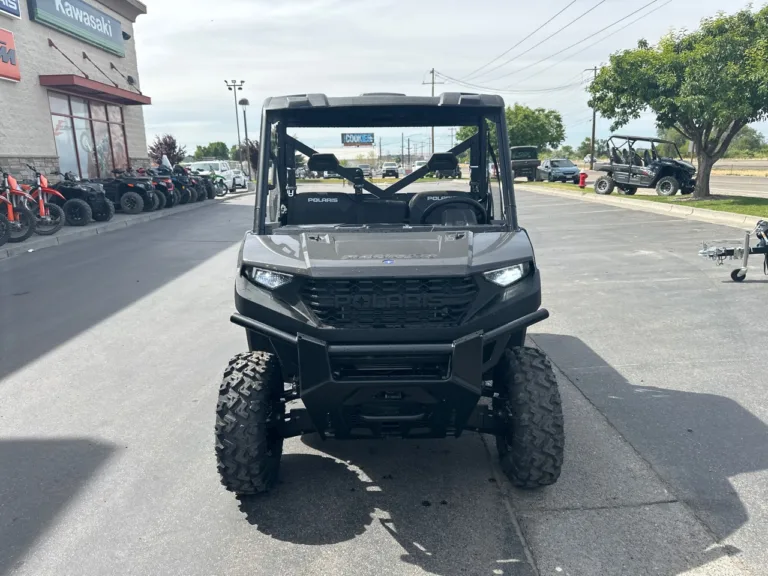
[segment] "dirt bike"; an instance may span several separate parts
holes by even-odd
[[[33,166],[28,164],[26,165],[35,175],[35,184],[21,184],[22,189],[34,199],[34,204],[26,206],[34,213],[36,221],[35,233],[39,235],[53,235],[61,229],[65,221],[65,215],[63,209],[55,203],[54,198],[64,201],[64,197],[60,192],[50,187],[48,179]]]
[[[0,196],[0,246],[4,245],[8,241],[10,237],[11,227],[7,217],[5,213],[5,201],[4,197]]]
[[[10,228],[10,234],[8,240],[13,243],[24,241],[35,232],[36,220],[34,213],[26,206],[35,202],[34,198],[22,190],[15,178],[0,168],[1,177],[0,184],[0,198],[2,198]]]

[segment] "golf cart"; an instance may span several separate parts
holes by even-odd
[[[337,99],[318,94],[268,98],[262,116],[260,159],[253,229],[245,234],[238,255],[233,323],[245,329],[249,351],[233,356],[224,372],[216,412],[216,455],[221,482],[229,490],[239,494],[266,492],[276,484],[284,439],[314,432],[324,439],[459,437],[465,430],[494,435],[502,468],[515,486],[532,489],[557,482],[563,461],[564,435],[560,396],[554,370],[543,351],[525,345],[526,328],[550,316],[541,306],[541,281],[530,239],[517,220],[503,99],[495,95],[447,93],[431,98],[379,93]],[[334,154],[321,154],[302,141],[302,132],[372,128],[420,128],[472,126],[477,134],[447,151],[433,154],[426,164],[388,185],[375,185],[357,168],[341,166]],[[328,185],[295,181],[296,154],[305,155],[311,172],[334,172],[351,184],[328,190]],[[469,154],[470,178],[451,181],[451,188],[424,177],[429,173],[456,169],[459,154]],[[496,168],[494,179],[485,168],[490,161]]]
[[[595,192],[602,195],[611,194],[616,188],[621,194],[634,195],[638,188],[655,188],[658,195],[665,196],[673,196],[679,191],[683,194],[693,193],[695,186],[695,166],[683,160],[676,143],[664,139],[633,136],[612,135],[608,140],[609,152],[609,162],[596,164],[595,170],[607,173],[595,181]]]

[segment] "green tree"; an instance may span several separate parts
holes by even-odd
[[[186,155],[186,148],[179,146],[175,137],[169,134],[161,136],[155,136],[153,143],[149,146],[148,151],[149,156],[152,161],[157,164],[161,163],[163,154],[168,158],[169,162],[173,165],[183,161]]]
[[[673,128],[657,128],[657,135],[659,138],[673,142],[677,148],[677,152],[674,147],[668,144],[658,144],[657,149],[660,155],[670,157],[676,157],[678,150],[682,156],[686,155],[689,149],[689,145],[690,141],[683,135]]]
[[[576,150],[577,155],[581,158],[585,157],[591,153],[592,149],[592,141],[590,137],[587,137],[580,143]]]
[[[589,104],[604,116],[613,120],[612,130],[624,125],[649,108],[656,114],[658,127],[673,129],[693,142],[699,169],[694,197],[703,198],[710,194],[710,177],[713,164],[725,155],[734,138],[745,125],[768,117],[768,6],[756,12],[746,9],[731,15],[720,14],[703,20],[699,29],[690,33],[684,31],[670,33],[655,46],[642,39],[637,48],[616,53],[611,56],[609,65],[603,68],[589,88],[591,95]]]
[[[555,148],[561,144],[565,138],[565,131],[560,113],[554,110],[549,110],[542,108],[533,109],[516,103],[511,107],[507,107],[505,111],[510,146],[532,145],[540,149],[547,147]],[[458,142],[464,141],[478,131],[472,126],[465,126],[458,129],[456,135]],[[490,125],[491,142],[496,142],[495,126]]]
[[[572,146],[568,145],[564,145],[558,149],[553,153],[553,156],[564,158],[573,158],[577,156],[577,152],[575,152]]]
[[[742,156],[753,157],[765,153],[766,143],[765,135],[750,126],[745,126],[734,138],[728,152],[727,156]]]
[[[228,160],[230,157],[230,150],[224,142],[212,142],[205,146],[197,146],[194,154],[195,160],[200,160],[206,158],[218,159],[223,160]]]

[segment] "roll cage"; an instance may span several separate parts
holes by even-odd
[[[648,150],[651,162],[663,157],[657,150],[656,144],[663,144],[671,147],[675,152],[678,160],[683,160],[678,147],[674,142],[664,139],[649,137],[618,135],[611,135],[608,140],[608,148],[610,164],[631,165],[643,165],[647,163],[648,158],[641,158],[637,151],[636,143],[641,142],[646,142],[650,144]]]
[[[297,191],[295,157],[297,152],[311,158],[319,152],[287,133],[290,128],[357,128],[441,126],[447,127],[472,126],[477,129],[475,134],[443,154],[458,156],[468,152],[470,168],[470,192],[482,196],[491,194],[491,177],[487,168],[490,161],[498,167],[499,197],[501,205],[497,207],[505,225],[512,229],[518,228],[510,166],[509,147],[503,100],[495,95],[446,93],[435,97],[411,97],[393,94],[373,94],[350,98],[330,98],[320,94],[281,97],[266,99],[262,114],[259,166],[268,168],[259,170],[254,218],[254,232],[266,234],[267,204],[271,190],[277,190],[281,207]],[[365,191],[380,199],[392,199],[399,191],[431,172],[429,162],[384,189],[363,177],[360,169],[338,166],[334,171],[361,191]],[[490,142],[491,125],[498,136],[495,143]]]

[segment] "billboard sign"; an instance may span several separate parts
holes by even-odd
[[[14,82],[19,82],[21,78],[20,71],[18,64],[17,56],[14,37],[12,32],[4,29],[0,29],[0,79],[10,80]]]
[[[105,13],[80,0],[27,0],[31,20],[50,27],[121,57],[125,56],[121,22]]]
[[[21,18],[20,11],[20,0],[0,0],[0,14],[19,19]]]
[[[341,133],[341,139],[343,146],[368,147],[372,147],[374,144],[374,133]]]

